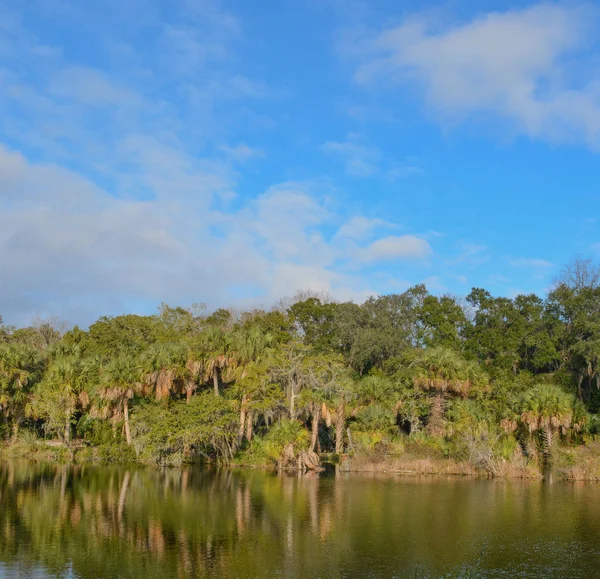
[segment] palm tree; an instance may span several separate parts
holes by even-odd
[[[237,327],[231,334],[228,340],[228,349],[232,356],[236,361],[236,365],[245,365],[254,361],[258,361],[273,342],[273,338],[271,334],[265,331],[259,326],[254,324],[249,327]]]
[[[114,358],[102,369],[99,387],[97,391],[98,402],[104,406],[95,405],[92,413],[105,417],[107,413],[111,413],[114,424],[123,418],[127,444],[132,445],[129,418],[129,402],[135,394],[143,392],[144,386],[140,380],[140,371],[135,359],[131,355],[119,354]]]
[[[545,458],[548,462],[551,460],[552,442],[555,434],[566,435],[573,422],[574,406],[574,397],[566,393],[559,387],[555,385],[540,384],[531,388],[524,393],[520,402],[520,420],[531,435],[537,431],[541,432]]]
[[[235,368],[235,380],[234,393],[240,400],[240,423],[238,437],[238,446],[242,441],[244,435],[249,442],[252,437],[254,422],[260,414],[268,418],[281,403],[273,388],[273,384],[268,375],[267,366],[261,362],[268,353],[268,348],[272,341],[272,336],[257,325],[237,327],[228,338],[228,364],[230,368]]]
[[[338,455],[344,451],[344,433],[346,428],[346,424],[348,408],[349,403],[356,397],[355,384],[341,365],[334,370],[336,370],[330,385],[325,390],[325,395],[321,410],[321,417],[329,429],[333,424],[335,433],[335,451]]]
[[[239,401],[239,408],[240,414],[237,445],[241,445],[244,438],[249,442],[252,438],[254,425],[256,421],[262,418],[267,426],[285,410],[284,399],[280,388],[270,379],[267,365],[262,362],[250,362],[243,367],[238,367],[238,374],[231,392]]]
[[[30,410],[30,405],[32,393],[32,385],[40,373],[42,360],[40,355],[34,348],[21,344],[2,344],[0,348],[0,409],[4,414],[6,422],[12,419],[12,429],[13,441],[16,440],[20,424]]]
[[[205,374],[204,378],[207,382],[212,379],[215,396],[220,396],[219,381],[219,373],[223,379],[225,372],[229,371],[229,377],[235,369],[235,358],[229,355],[229,341],[226,333],[219,325],[211,324],[205,328],[200,338],[205,358],[204,366]]]
[[[188,382],[192,376],[188,363],[188,347],[182,344],[172,343],[160,343],[151,345],[140,357],[140,369],[144,384],[154,391],[157,401],[169,397],[173,394],[182,392],[188,389]]]
[[[289,401],[289,415],[291,420],[295,420],[297,412],[296,401],[303,388],[310,382],[310,376],[307,370],[308,365],[307,360],[311,351],[309,347],[304,345],[298,341],[293,341],[283,345],[271,355],[269,362],[269,368],[271,379],[275,382],[280,383]]]
[[[487,385],[487,376],[476,363],[466,360],[453,350],[441,347],[436,347],[422,351],[411,365],[414,369],[413,382],[414,386],[421,390],[434,393],[431,405],[431,409],[427,424],[427,428],[431,434],[440,435],[444,432],[443,422],[444,416],[444,399],[446,395],[459,396],[466,399],[474,387],[483,387]]]
[[[64,421],[64,442],[69,447],[71,438],[71,422],[77,409],[87,407],[89,403],[89,396],[86,390],[86,386],[93,382],[93,375],[97,369],[96,360],[83,357],[80,346],[68,346],[60,343],[52,350],[50,363],[43,382],[49,387],[47,393],[42,388],[41,395],[41,407],[44,413],[54,418],[48,422],[56,425],[56,417],[62,414]]]
[[[324,407],[327,411],[326,401],[338,378],[340,373],[339,358],[331,356],[311,353],[303,358],[302,369],[302,389],[298,397],[298,406],[300,411],[304,413],[311,423],[311,437],[309,449],[309,456],[314,454],[318,440],[319,426],[322,418]]]

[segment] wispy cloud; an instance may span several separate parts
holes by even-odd
[[[0,259],[2,278],[11,284],[0,284],[0,309],[8,320],[25,323],[34,312],[58,313],[83,324],[100,314],[139,310],[140,304],[166,302],[187,304],[203,300],[213,306],[240,301],[239,291],[269,304],[302,288],[328,292],[339,298],[364,297],[376,290],[366,287],[361,267],[369,267],[380,261],[422,259],[433,252],[427,241],[412,235],[378,237],[379,228],[390,225],[380,220],[351,217],[336,232],[355,237],[352,245],[341,244],[339,235],[326,234],[341,217],[330,210],[318,184],[307,182],[289,182],[276,185],[233,211],[219,210],[219,198],[235,184],[210,170],[214,167],[200,164],[149,143],[131,142],[129,152],[139,149],[144,154],[135,158],[143,166],[144,184],[154,193],[149,199],[117,198],[77,173],[54,164],[33,163],[18,152],[0,146],[0,196],[5,224],[0,232]],[[352,274],[345,271],[345,264],[353,264]],[[365,245],[364,236],[376,239]]]
[[[356,135],[350,135],[346,141],[327,141],[322,148],[327,153],[338,157],[344,163],[346,172],[351,175],[361,177],[366,177],[371,176],[379,172],[380,168],[379,164],[382,158],[382,152],[376,147],[367,145],[360,143]]]
[[[430,106],[445,118],[460,119],[485,112],[509,120],[517,133],[558,142],[585,142],[596,149],[600,144],[600,96],[598,77],[593,59],[588,51],[594,40],[594,29],[599,19],[599,11],[590,5],[546,3],[502,12],[491,12],[462,23],[445,24],[430,14],[408,17],[398,26],[356,36],[342,50],[359,61],[355,74],[356,82],[362,84],[397,84],[417,86],[423,91]]]
[[[490,260],[489,249],[487,246],[466,242],[461,242],[457,244],[458,254],[447,261],[448,265],[464,265],[470,267],[478,266]]]
[[[430,255],[432,251],[431,247],[427,241],[419,237],[412,235],[403,235],[401,236],[389,236],[378,240],[366,247],[358,251],[358,258],[363,261],[368,262],[403,259],[415,259],[424,258]]]
[[[240,23],[216,1],[198,3],[176,2],[164,14],[155,0],[133,9],[134,2],[125,2],[110,11],[109,26],[90,27],[89,22],[98,16],[102,3],[84,9],[72,0],[56,0],[50,6],[36,0],[22,7],[26,11],[46,13],[48,30],[56,18],[57,25],[70,27],[87,35],[85,49],[77,59],[72,56],[77,47],[63,48],[45,45],[23,24],[32,20],[15,10],[9,11],[0,34],[0,45],[6,45],[6,51],[0,50],[0,113],[5,119],[3,135],[19,146],[34,148],[48,157],[84,161],[84,154],[113,165],[111,157],[125,136],[145,134],[170,146],[174,143],[209,154],[205,147],[236,139],[232,134],[251,124],[255,133],[257,117],[266,125],[265,113],[255,113],[249,104],[281,96],[286,91],[250,74],[235,58],[243,33]],[[116,39],[112,29],[128,31]]]
[[[376,175],[381,175],[392,181],[402,178],[424,173],[417,157],[410,155],[398,160],[385,155],[379,147],[366,143],[360,134],[350,133],[344,141],[326,141],[321,148],[327,155],[339,159],[343,164],[347,174],[357,177],[372,177]]]
[[[414,156],[407,156],[401,161],[393,164],[387,172],[387,177],[392,181],[412,176],[421,175],[425,173],[425,170],[421,167],[420,160]]]
[[[266,154],[262,149],[250,147],[244,143],[233,146],[223,145],[218,148],[225,153],[229,157],[238,162],[244,163],[252,159],[262,159],[266,158]]]
[[[374,231],[378,231],[382,229],[389,229],[390,227],[394,227],[394,224],[378,218],[368,218],[363,216],[359,216],[351,219],[340,227],[336,233],[336,237],[357,240],[363,240],[371,235]]]
[[[511,266],[519,268],[536,269],[536,270],[543,269],[541,270],[552,268],[554,267],[554,264],[546,260],[541,259],[523,258],[517,258],[519,259],[514,259],[509,262]]]
[[[495,274],[491,274],[487,277],[487,281],[492,284],[497,285],[503,285],[507,284],[511,282],[510,278],[509,278],[502,274],[496,273]]]

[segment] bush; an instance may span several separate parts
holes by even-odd
[[[239,462],[263,466],[284,467],[286,458],[295,457],[309,446],[310,435],[300,421],[286,419],[276,423],[264,437],[255,437],[252,441],[249,449],[239,458]]]
[[[203,393],[192,398],[188,405],[184,401],[167,404],[161,403],[149,403],[136,409],[131,421],[132,435],[136,454],[143,460],[150,460],[162,465],[178,464],[198,458],[209,461],[229,462],[233,458],[234,446],[237,435],[237,425],[238,417],[232,402],[216,396],[211,393]]]

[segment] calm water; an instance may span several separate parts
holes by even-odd
[[[237,578],[304,577],[600,577],[600,486],[446,479],[377,478],[355,475],[290,477],[254,472],[208,472],[197,469],[165,470],[130,468],[44,466],[0,463],[0,577],[137,577],[141,578],[184,577]]]

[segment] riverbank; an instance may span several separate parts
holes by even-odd
[[[541,474],[537,472],[534,468],[509,466],[511,467],[502,469],[497,474],[493,475],[487,471],[475,468],[468,463],[451,459],[429,458],[420,458],[408,456],[381,460],[374,460],[368,456],[357,456],[347,459],[341,463],[340,468],[343,472],[368,473],[384,473],[410,475],[458,476],[484,478],[518,478],[522,479],[541,478]]]
[[[322,455],[322,466],[335,464],[337,472],[350,473],[395,474],[409,476],[424,475],[511,479],[543,479],[543,472],[537,463],[527,461],[521,456],[516,456],[513,460],[499,462],[489,468],[477,468],[468,462],[436,456],[416,456],[410,453],[393,456],[384,456],[373,453],[342,455]],[[0,458],[7,460],[24,459],[37,462],[86,464],[84,463],[117,464],[121,463],[154,464],[137,458],[132,448],[115,445],[92,446],[75,444],[69,448],[57,441],[34,440],[0,444]],[[556,450],[552,469],[555,480],[600,482],[600,442],[594,441],[584,445],[573,447],[560,447]],[[261,463],[245,461],[243,455],[232,464],[237,468],[243,468],[277,471],[272,462]],[[169,466],[179,466],[174,460]]]

